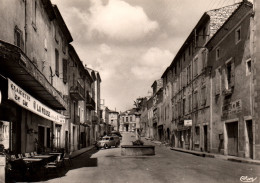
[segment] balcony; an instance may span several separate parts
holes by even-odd
[[[64,110],[67,108],[67,104],[62,97],[62,96],[50,83],[33,62],[27,56],[21,49],[16,46],[9,43],[3,42],[5,41],[0,41],[0,71],[2,75],[9,78],[16,83],[26,91],[33,96],[38,99],[45,102],[45,104],[54,109]]]
[[[88,94],[87,93],[86,100],[86,108],[91,110],[95,110],[95,102],[92,97]]]
[[[75,86],[71,86],[70,90],[70,94],[71,98],[77,101],[84,100],[84,89],[80,84],[78,80],[77,83]]]

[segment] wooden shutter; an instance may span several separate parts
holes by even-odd
[[[63,82],[66,83],[67,83],[67,61],[65,58],[63,61]]]
[[[221,81],[222,85],[221,83],[222,87],[220,88],[222,88],[222,92],[225,92],[226,88],[226,76],[227,78],[226,73],[226,68],[223,68],[222,70],[222,74]]]
[[[230,83],[230,87],[234,87],[235,81],[235,65],[233,60],[231,63],[231,74]]]
[[[215,94],[218,95],[220,94],[220,81],[221,83],[220,78],[220,73],[219,69],[216,70],[215,81]]]

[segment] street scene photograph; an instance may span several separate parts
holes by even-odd
[[[260,183],[260,0],[254,0],[24,0],[0,0],[0,183],[34,182],[43,183],[242,183]]]

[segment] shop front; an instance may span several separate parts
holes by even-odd
[[[65,117],[45,105],[24,90],[10,79],[6,79],[2,77],[1,80],[3,84],[1,87],[1,92],[3,95],[2,101],[0,105],[0,144],[4,144],[5,148],[10,150],[10,152],[15,154],[36,151],[41,152],[45,151],[49,151],[56,147],[60,147],[61,139],[61,131],[62,127],[65,123]]]

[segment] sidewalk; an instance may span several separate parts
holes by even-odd
[[[192,154],[197,156],[206,157],[215,158],[231,161],[239,162],[244,163],[255,164],[260,165],[260,161],[258,160],[247,159],[245,158],[232,156],[228,156],[219,154],[215,154],[203,152],[197,151],[189,150],[178,148],[169,148],[172,150],[180,152]]]
[[[91,146],[84,148],[83,148],[79,150],[77,150],[73,152],[72,153],[71,157],[72,159],[90,150],[94,148],[96,146],[91,145]]]
[[[242,163],[246,163],[260,165],[260,160],[247,159],[245,158],[232,156],[228,156],[220,154],[216,154],[204,152],[197,151],[191,150],[182,149],[182,148],[169,147],[170,150],[172,150],[176,151],[190,154],[202,157],[216,158],[224,160],[238,162]],[[159,141],[153,140],[150,139],[145,137],[145,140],[150,141],[150,142],[155,144],[159,146],[165,145],[163,143]]]

